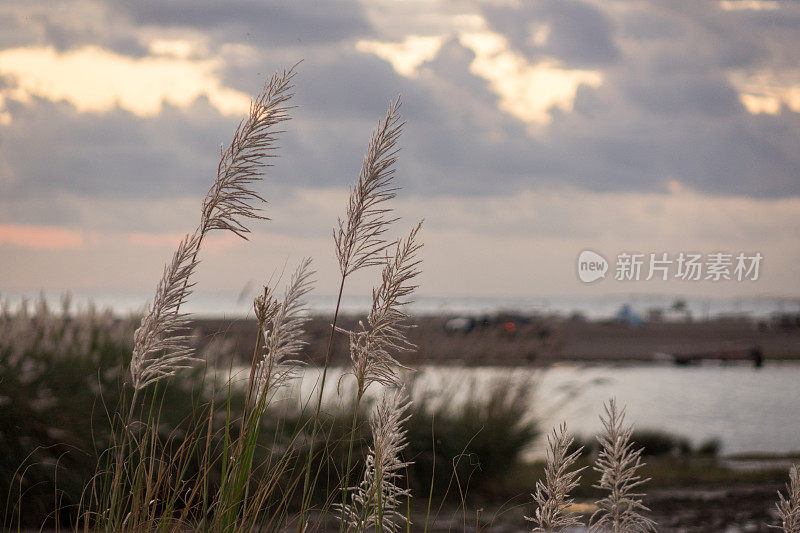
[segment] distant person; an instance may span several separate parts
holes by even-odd
[[[762,367],[764,358],[762,350],[760,346],[756,346],[751,349],[751,356],[753,360],[755,368],[759,368]]]

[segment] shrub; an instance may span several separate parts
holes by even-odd
[[[540,434],[538,424],[530,412],[531,400],[535,390],[531,383],[512,384],[511,380],[498,380],[490,385],[488,396],[484,398],[477,394],[474,382],[461,404],[445,393],[439,402],[420,401],[412,411],[408,427],[410,445],[408,453],[415,460],[413,475],[415,490],[429,493],[432,479],[434,493],[443,494],[449,491],[466,493],[468,488],[471,495],[487,497],[494,493],[499,494],[504,478],[520,459],[522,454]]]

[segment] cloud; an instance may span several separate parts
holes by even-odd
[[[0,224],[0,245],[7,245],[38,250],[60,250],[83,247],[84,237],[81,232],[58,227],[11,224]]]
[[[558,108],[567,112],[571,111],[576,91],[580,85],[599,86],[602,82],[601,72],[587,70],[565,69],[557,61],[545,60],[532,64],[523,56],[510,49],[507,40],[501,35],[493,32],[481,31],[461,34],[460,40],[475,53],[475,58],[470,65],[470,71],[489,81],[493,91],[499,96],[499,105],[500,109],[525,122],[539,124],[548,124],[552,119],[551,109]]]
[[[572,0],[529,3],[278,3],[154,3],[91,2],[63,3],[3,3],[0,13],[0,91],[4,96],[0,118],[0,182],[4,223],[73,224],[85,215],[74,210],[76,198],[137,205],[116,215],[120,228],[140,223],[146,231],[159,232],[158,212],[140,206],[196,203],[214,178],[219,143],[227,143],[249,95],[258,90],[269,72],[304,57],[297,79],[296,110],[280,140],[281,154],[263,187],[273,204],[292,200],[301,190],[340,190],[356,177],[369,135],[390,100],[402,92],[407,123],[398,177],[409,193],[420,197],[469,199],[510,195],[540,187],[606,193],[660,194],[680,187],[707,196],[769,198],[800,196],[800,152],[794,146],[800,127],[797,99],[800,7],[784,2],[778,10],[728,9],[719,3],[664,1],[591,3]],[[172,212],[169,227],[185,228]]]
[[[167,3],[156,0],[145,0],[136,2],[115,2],[116,6],[127,14],[137,23],[153,26],[188,28],[202,31],[217,38],[218,43],[231,41],[264,46],[281,46],[303,42],[312,44],[331,43],[369,34],[370,28],[357,3],[350,0],[331,2],[320,2],[312,0],[298,0],[266,3],[258,0],[239,0],[235,2],[220,3],[213,0],[181,0]]]
[[[194,60],[167,54],[137,58],[124,56],[93,46],[61,52],[51,47],[35,47],[13,48],[0,51],[0,73],[12,80],[12,85],[0,94],[0,98],[10,96],[23,101],[33,95],[55,101],[66,100],[80,112],[102,112],[120,108],[140,116],[158,116],[164,103],[186,108],[201,96],[207,98],[210,104],[224,114],[240,115],[246,113],[249,107],[249,97],[242,93],[222,86],[214,71],[218,66],[218,60]],[[184,41],[158,41],[160,45],[173,44],[172,48],[188,44]]]
[[[398,73],[407,77],[416,77],[419,66],[426,61],[433,59],[441,46],[444,36],[431,36],[409,35],[403,41],[398,43],[377,41],[361,40],[356,43],[356,49],[361,52],[372,53],[389,62]]]
[[[9,200],[37,197],[58,198],[66,192],[96,197],[122,197],[148,198],[205,193],[216,174],[218,148],[221,141],[232,134],[237,119],[223,116],[202,97],[183,110],[167,104],[157,116],[141,117],[119,108],[105,113],[80,113],[70,103],[56,103],[33,96],[29,103],[7,102],[12,118],[9,124],[0,125],[0,135],[3,141],[0,147],[0,181]]]
[[[580,251],[591,247],[610,257],[624,250],[646,253],[713,252],[761,252],[765,258],[763,277],[757,284],[725,284],[726,294],[791,293],[800,251],[793,244],[800,229],[800,199],[717,198],[685,190],[678,193],[593,193],[575,189],[539,188],[481,197],[401,195],[394,204],[401,220],[392,230],[399,236],[418,218],[425,217],[423,294],[493,295],[500,294],[533,295],[587,294],[573,273],[574,261]],[[4,245],[0,260],[5,289],[48,287],[124,287],[150,291],[180,235],[191,227],[198,207],[185,202],[186,215],[171,220],[165,202],[142,209],[142,218],[162,220],[162,228],[136,229],[137,224],[119,225],[113,214],[134,208],[126,202],[106,202],[84,199],[82,225],[93,228],[114,227],[94,234],[81,248],[60,250]],[[199,293],[238,293],[248,281],[255,285],[306,255],[313,255],[319,274],[319,295],[335,291],[337,270],[330,231],[336,217],[343,212],[347,190],[306,188],[270,207],[271,221],[256,224],[250,243],[217,232],[202,253],[198,281]],[[675,283],[658,288],[719,295],[720,286],[709,283],[688,286]],[[365,274],[350,287],[356,293],[368,293],[375,278]],[[625,291],[654,291],[652,283],[625,287]]]
[[[619,58],[619,52],[614,41],[614,22],[597,7],[587,2],[576,0],[546,0],[537,2],[525,2],[502,4],[481,4],[481,12],[492,29],[505,35],[513,43],[514,47],[533,61],[557,58],[569,67],[595,67],[613,62]]]

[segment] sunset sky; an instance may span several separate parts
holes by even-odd
[[[401,94],[406,125],[399,168],[398,235],[425,218],[422,296],[575,296],[627,292],[685,294],[715,297],[745,295],[800,296],[800,1],[603,0],[449,1],[290,1],[5,1],[0,4],[0,294],[81,292],[149,294],[179,238],[197,224],[201,199],[215,176],[218,154],[270,72],[298,62],[293,116],[280,140],[281,154],[258,189],[269,201],[266,214],[273,220],[254,224],[250,243],[222,233],[211,238],[202,253],[197,292],[239,295],[290,268],[305,254],[315,258],[320,295],[337,289],[331,229],[344,210],[348,185],[356,178],[370,133],[391,99]],[[759,281],[615,281],[612,276],[587,286],[578,280],[575,261],[584,248],[598,251],[611,261],[622,251],[648,253],[761,253],[764,258]],[[372,273],[354,280],[352,291],[367,291],[375,278]]]

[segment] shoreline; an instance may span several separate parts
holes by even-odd
[[[800,326],[783,326],[752,319],[718,319],[688,322],[650,322],[634,325],[619,321],[594,321],[506,314],[496,314],[474,319],[441,315],[413,317],[408,336],[418,349],[401,355],[403,363],[415,365],[502,366],[548,366],[561,363],[599,364],[640,363],[669,363],[691,365],[706,361],[754,363],[755,349],[762,361],[800,360]],[[226,353],[232,353],[238,361],[250,361],[257,326],[254,319],[199,318],[192,321],[198,349],[204,349],[220,336],[224,338]],[[327,315],[313,315],[306,325],[306,346],[302,354],[303,359],[314,365],[322,364],[327,346],[331,317]],[[336,335],[330,361],[335,367],[350,361],[347,335]],[[337,326],[345,329],[357,329],[361,315],[342,315]]]

